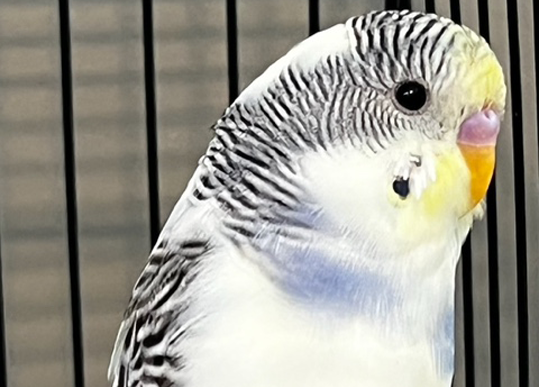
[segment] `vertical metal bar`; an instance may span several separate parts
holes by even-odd
[[[425,11],[428,13],[434,13],[436,12],[435,5],[435,0],[425,0]]]
[[[3,284],[2,256],[2,251],[1,236],[0,234],[0,387],[7,387],[7,362],[6,343],[5,320],[5,309],[4,305]],[[1,235],[1,229],[0,232]]]
[[[390,10],[404,10],[408,9],[408,10],[412,8],[411,1],[412,0],[386,0],[385,3],[385,9]]]
[[[238,58],[238,34],[237,13],[236,0],[226,0],[227,31],[228,70],[229,92],[229,103],[232,103],[237,97],[239,93],[239,81]]]
[[[519,30],[518,5],[515,0],[507,0],[507,9],[509,44],[510,72],[511,80],[512,120],[513,150],[515,193],[516,240],[517,274],[518,320],[518,344],[519,366],[519,383],[521,387],[527,387],[529,383],[528,377],[529,373],[528,354],[528,331],[527,256],[526,223],[525,168],[522,111],[522,103]]]
[[[535,56],[535,72],[536,76],[535,78],[536,82],[535,84],[536,90],[539,95],[539,39],[535,39],[534,43],[535,47],[534,46]],[[539,32],[539,3],[534,0],[531,0],[533,9],[533,24],[534,28],[533,30],[534,34]],[[539,96],[536,100],[536,111],[538,115],[537,119],[539,123]],[[539,132],[537,138],[537,148],[539,149]],[[538,154],[539,157],[539,150]]]
[[[320,30],[320,7],[319,0],[309,0],[308,6],[309,8],[309,35],[312,35],[316,33]]]
[[[73,113],[73,93],[72,70],[70,14],[69,0],[59,0],[60,47],[61,55],[61,75],[62,97],[63,127],[64,153],[65,183],[68,245],[71,304],[73,359],[75,387],[84,387],[84,366],[82,312],[79,258],[78,231],[76,182],[74,128]]]
[[[156,97],[155,76],[153,18],[153,0],[142,0],[143,34],[144,56],[144,71],[147,141],[148,184],[149,200],[150,234],[152,247],[156,242],[161,229],[160,220],[159,177],[158,160]]]
[[[539,272],[539,191],[537,187],[539,183],[539,134],[538,130],[539,116],[539,40],[536,35],[539,31],[539,3],[535,0],[519,2],[522,12],[518,12],[523,21],[520,26],[523,61],[524,70],[522,76],[525,81],[523,85],[523,97],[524,101],[523,124],[526,133],[525,140],[525,156],[527,171],[527,201],[526,205],[529,223],[527,229],[529,235],[527,239],[528,245],[528,302],[529,308],[528,325],[529,360],[530,364],[539,364],[539,307],[539,283],[537,279]],[[529,366],[529,386],[539,386],[539,367]]]
[[[450,0],[449,3],[449,9],[451,17],[452,20],[456,23],[460,23],[461,21],[461,17],[460,4],[459,0]]]
[[[460,4],[459,0],[451,0],[450,3],[450,9],[451,17],[453,21],[459,24],[461,23],[461,19]]]

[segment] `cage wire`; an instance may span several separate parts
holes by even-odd
[[[411,9],[438,13],[460,23],[469,24],[491,43],[505,69],[509,85],[507,117],[504,124],[505,136],[500,147],[500,165],[487,197],[487,218],[475,229],[464,245],[458,274],[457,301],[457,373],[454,383],[456,387],[471,386],[516,387],[539,386],[539,325],[537,277],[539,273],[538,216],[539,184],[537,126],[537,44],[534,40],[535,22],[539,22],[537,7],[532,0],[493,0],[489,1],[447,0],[404,1],[388,0],[384,2],[365,2],[371,5],[388,9]],[[70,371],[60,368],[61,377],[72,378],[75,387],[84,387],[90,374],[86,354],[88,343],[84,338],[87,325],[84,319],[81,281],[79,203],[82,188],[78,184],[76,107],[74,100],[73,57],[72,14],[70,7],[74,2],[59,0],[57,4],[57,17],[51,17],[58,29],[60,66],[63,172],[65,203],[66,243],[68,259],[70,327],[71,337]],[[144,106],[148,209],[149,245],[156,242],[162,223],[162,206],[160,192],[160,164],[159,139],[156,57],[154,25],[154,0],[141,0],[142,55],[142,75],[140,81],[144,89]],[[7,250],[4,246],[13,233],[5,231],[7,222],[2,216],[0,245],[0,386],[27,386],[16,369],[18,357],[10,345],[21,338],[10,336],[8,302],[11,292],[3,291],[7,278],[6,274]],[[227,78],[228,102],[234,101],[242,87],[242,58],[239,49],[242,43],[238,30],[240,0],[222,0],[225,20],[223,34],[226,39],[226,73],[218,75]],[[339,5],[320,0],[308,0],[305,18],[309,35],[321,30],[321,17],[328,9]],[[365,5],[359,1],[343,0],[350,8],[365,11]],[[32,43],[25,39],[15,40],[15,44],[31,47]],[[0,88],[9,83],[0,72]],[[104,368],[99,384],[106,385]],[[25,0],[25,6],[30,7],[35,3]],[[206,1],[207,8],[218,1]],[[35,362],[24,363],[26,367],[35,366]],[[0,56],[4,42],[0,36]],[[16,2],[9,2],[8,6],[16,7]],[[2,119],[3,128],[10,124]],[[5,200],[1,212],[6,213]]]

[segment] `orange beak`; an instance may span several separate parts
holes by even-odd
[[[500,128],[500,116],[491,109],[486,109],[473,115],[463,122],[458,135],[457,142],[459,148],[463,156],[470,171],[471,178],[470,209],[473,209],[485,196],[493,175],[495,164],[495,147],[497,138]]]

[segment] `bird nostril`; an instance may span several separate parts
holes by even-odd
[[[490,120],[495,120],[498,116],[492,109],[486,108],[487,109],[483,109],[481,112],[487,120],[492,121]]]
[[[394,180],[393,185],[393,189],[395,193],[399,195],[401,199],[405,199],[409,194],[410,192],[409,179],[398,178]]]

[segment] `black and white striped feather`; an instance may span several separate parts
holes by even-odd
[[[118,335],[111,361],[109,375],[114,387],[131,387],[154,386],[159,387],[178,386],[179,375],[184,365],[184,359],[173,349],[179,347],[188,324],[182,324],[181,316],[189,306],[189,300],[184,296],[186,287],[195,279],[198,272],[197,266],[212,249],[208,239],[199,238],[187,240],[177,245],[170,245],[163,239],[152,253],[147,264],[135,286]]]

